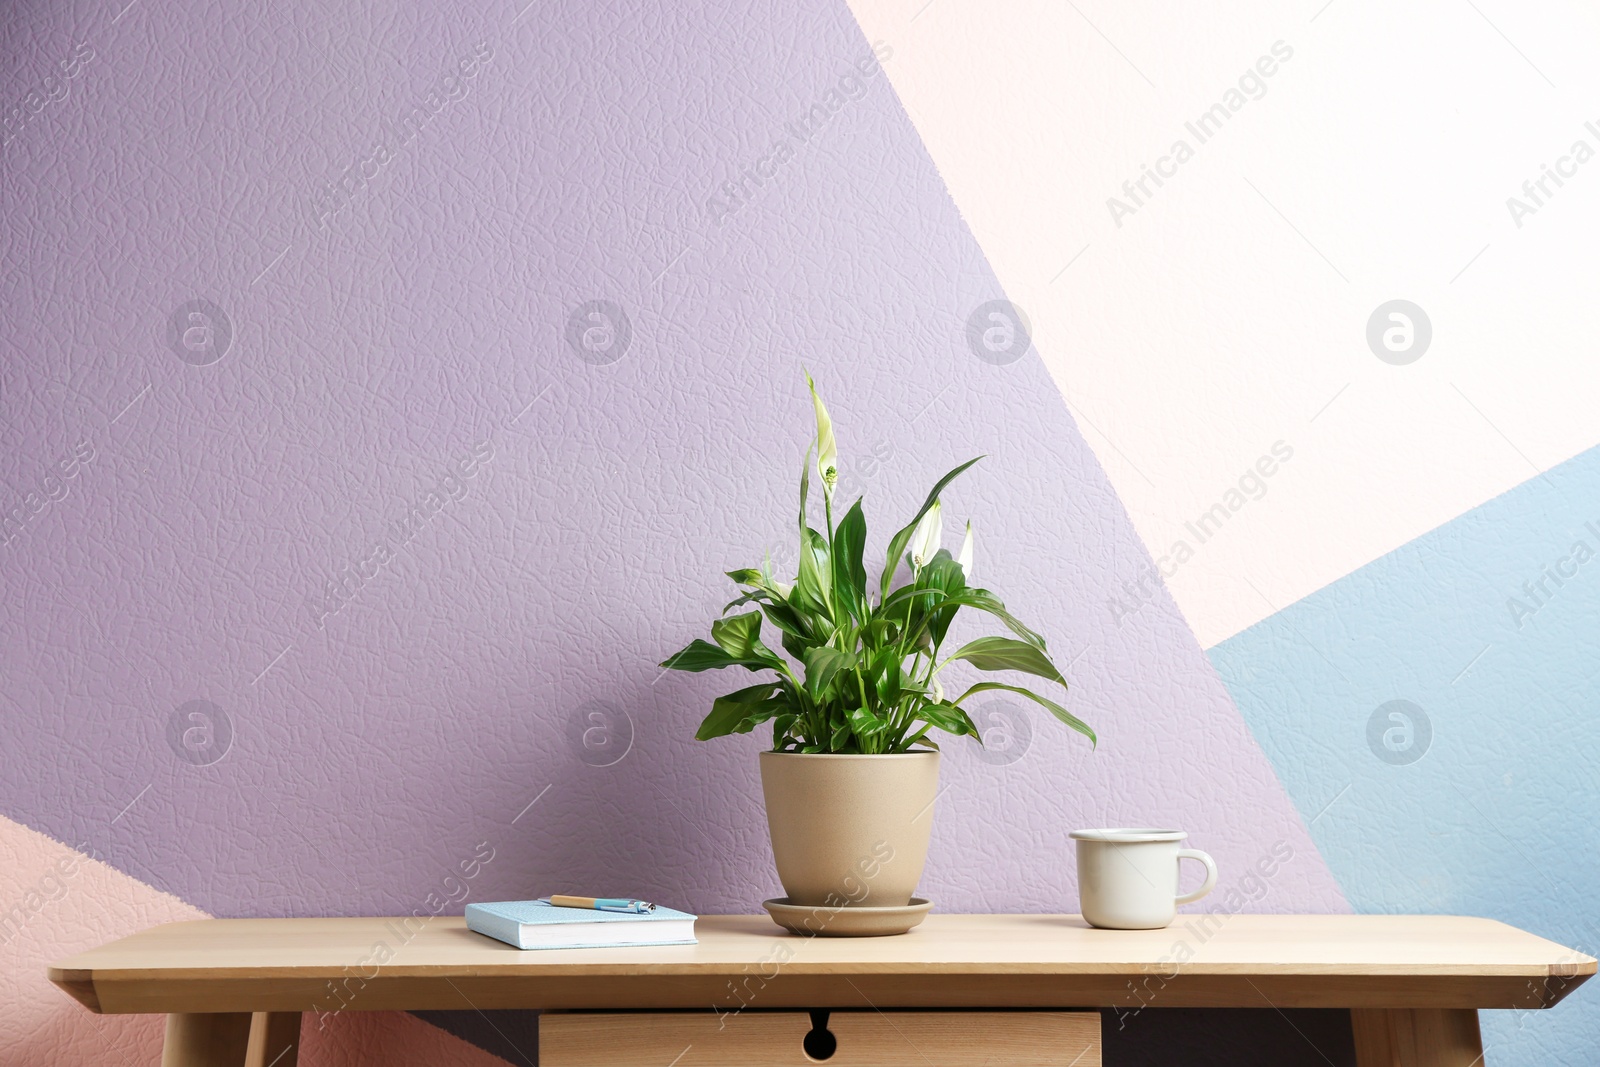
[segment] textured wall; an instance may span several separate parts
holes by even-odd
[[[1600,116],[1594,109],[1600,76],[1590,58],[1600,19],[1592,5],[1410,0],[1404,3],[991,4],[850,0],[867,34],[896,44],[888,74],[1008,296],[1029,315],[1037,348],[1144,538],[1203,646],[1209,647],[1465,511],[1600,442],[1600,367],[1583,342],[1600,328],[1590,237],[1600,226]],[[1224,533],[1189,531],[1279,439],[1294,448],[1294,460],[1229,511]],[[1412,346],[1379,359],[1368,342],[1368,319],[1396,298],[1422,309]]]
[[[1313,812],[1313,834],[1357,911],[1480,914],[1512,921],[1566,945],[1595,948],[1597,929],[1583,889],[1600,879],[1600,859],[1590,845],[1600,779],[1592,755],[1600,746],[1600,724],[1594,716],[1600,636],[1600,449],[1593,449],[1424,536],[1213,649],[1213,658],[1301,810]],[[1488,1062],[1584,1063],[1600,1041],[1600,1014],[1581,996],[1551,1012],[1489,1012],[1484,1018]]]
[[[978,4],[849,0],[865,32],[898,47],[887,73],[1007,295],[1029,317],[1034,345],[1151,552],[1151,566],[1099,607],[1104,626],[1131,625],[1166,587],[1219,670],[1356,910],[1482,913],[1595,953],[1600,937],[1582,888],[1595,882],[1592,827],[1600,808],[1600,780],[1593,771],[1597,592],[1600,361],[1595,361],[1594,240],[1600,232],[1600,76],[1590,54],[1600,23],[1590,5],[1475,3]],[[1582,995],[1550,1013],[1486,1013],[1487,1061],[1498,1064],[1591,1063],[1600,1044],[1600,1012]]]
[[[1066,85],[1012,90],[985,115],[926,90],[955,10],[806,4],[362,4],[251,9],[145,0],[121,9],[19,2],[0,19],[4,356],[0,365],[1,839],[40,872],[3,887],[28,929],[0,947],[37,1011],[0,1038],[11,1049],[40,1027],[147,1049],[148,1026],[86,1017],[39,982],[45,960],[168,916],[406,912],[582,885],[652,895],[699,911],[750,910],[774,891],[751,737],[703,747],[689,739],[721,677],[662,675],[655,663],[702,629],[728,595],[724,568],[783,559],[809,418],[800,367],[816,375],[838,424],[846,493],[863,492],[876,545],[945,469],[981,451],[989,457],[945,496],[951,518],[976,518],[979,573],[1070,662],[1071,706],[1101,732],[1098,752],[1046,721],[998,704],[1012,743],[993,753],[950,749],[923,891],[945,910],[1060,909],[1075,897],[1068,827],[1177,822],[1222,863],[1223,887],[1257,910],[1345,910],[1346,898],[1317,845],[1330,841],[1294,769],[1226,663],[1229,690],[1202,648],[1270,612],[1195,598],[1150,576],[1170,545],[1149,508],[1194,479],[1212,504],[1281,439],[1295,452],[1269,476],[1274,490],[1310,468],[1348,483],[1376,461],[1284,431],[1234,433],[1231,409],[1212,413],[1214,432],[1141,429],[1138,397],[1189,391],[1187,333],[1223,348],[1236,307],[1143,333],[1191,262],[1133,264],[1118,291],[1034,301],[990,215],[999,201],[1055,219],[1063,197],[1019,160],[977,169],[1015,185],[972,184],[959,135],[1066,108],[1115,117],[1117,64],[1024,63],[970,25],[965,68],[993,73],[991,93],[1045,66]],[[1233,540],[1314,564],[1271,593],[1298,597],[1425,529],[1409,519],[1350,556],[1260,531]],[[330,1063],[380,1032],[424,1063],[454,1040],[411,1018],[333,1022],[313,1058]],[[1038,13],[1039,23],[1014,41],[1083,56],[1107,42],[1084,25]],[[95,874],[40,893],[34,879],[75,850]],[[1279,841],[1295,856],[1266,884],[1242,876]],[[1034,335],[1003,335],[1017,287],[1028,294]],[[1085,411],[1072,386],[1079,373],[1121,397]],[[1233,53],[1278,34],[1244,25],[1216,68],[1233,78]],[[494,856],[467,885],[446,880],[483,844]],[[1112,169],[1123,156],[1087,134],[1067,170],[1096,151]],[[1437,506],[1471,506],[1504,486],[1492,480]],[[1063,325],[1075,316],[1103,335],[1075,348]],[[1253,521],[1290,507],[1274,496],[1240,514]],[[1080,261],[1051,285],[1107,275]],[[516,1059],[469,1025],[436,1020]],[[1515,686],[1520,659],[1496,665]]]

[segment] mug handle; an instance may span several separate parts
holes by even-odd
[[[1218,871],[1214,860],[1205,852],[1192,849],[1180,849],[1177,854],[1179,861],[1186,858],[1200,861],[1204,864],[1207,873],[1203,884],[1197,889],[1189,893],[1180,895],[1175,898],[1175,905],[1184,905],[1203,898],[1214,888],[1218,877]]]

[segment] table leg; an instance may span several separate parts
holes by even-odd
[[[259,1012],[254,1015],[247,1054],[244,1062],[246,1067],[297,1067],[302,1016],[297,1012]]]
[[[1483,1054],[1477,1012],[1471,1009],[1352,1009],[1351,1016],[1358,1067],[1483,1067]]]
[[[174,1013],[167,1016],[162,1067],[240,1067],[244,1064],[251,1030],[252,1017],[250,1013]]]

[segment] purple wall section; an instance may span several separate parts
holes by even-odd
[[[1282,839],[1296,855],[1253,894],[1253,910],[1343,910],[1344,902],[1283,791],[1177,610],[1164,594],[1119,629],[1106,628],[1107,597],[1149,565],[1124,513],[1036,355],[995,367],[967,349],[965,318],[1001,292],[881,72],[839,80],[874,53],[839,0],[794,5],[518,3],[247,6],[146,1],[134,6],[15,4],[4,18],[3,103],[29,112],[0,155],[5,209],[0,508],[19,509],[0,546],[2,811],[219,915],[327,914],[418,910],[481,841],[496,851],[466,891],[487,900],[565,887],[643,893],[698,910],[751,910],[775,891],[756,774],[757,737],[701,746],[690,737],[711,696],[739,678],[661,675],[655,663],[703,629],[731,592],[719,572],[788,549],[796,479],[809,425],[800,367],[809,366],[834,411],[848,493],[865,492],[876,550],[941,472],[980,451],[990,457],[945,496],[950,519],[976,518],[979,578],[1048,636],[1075,687],[1069,704],[1101,731],[1099,752],[1040,717],[999,756],[948,748],[924,893],[946,910],[1071,909],[1075,898],[1068,828],[1085,824],[1177,823],[1220,859],[1227,888]],[[63,98],[32,109],[26,93],[82,44]],[[622,308],[630,337],[598,320],[567,321],[591,300]],[[439,108],[408,141],[400,120],[432,91]],[[736,199],[722,189],[748,168],[763,178]],[[788,126],[841,87],[807,130]],[[197,699],[215,722],[172,720]],[[45,473],[82,443],[93,457]]]

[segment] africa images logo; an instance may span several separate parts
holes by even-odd
[[[580,305],[571,312],[565,326],[564,335],[569,346],[580,359],[593,366],[605,366],[615,363],[625,355],[631,344],[632,332],[630,320],[622,308],[613,302],[605,300],[591,300]]]
[[[225,312],[213,302],[205,299],[194,299],[183,304],[174,310],[169,318],[167,332],[168,345],[183,362],[193,366],[208,366],[222,359],[230,348],[233,332],[231,321]]]
[[[1409,765],[1422,759],[1430,747],[1433,735],[1430,719],[1422,708],[1409,700],[1397,699],[1386,702],[1375,709],[1369,718],[1366,731],[1369,748],[1380,761],[1393,766]]]
[[[231,748],[233,733],[231,719],[223,709],[208,700],[196,699],[182,704],[171,713],[166,724],[166,739],[170,748],[179,759],[194,766],[208,766],[221,760]]]
[[[1391,365],[1402,366],[1416,362],[1425,354],[1431,344],[1432,332],[1431,320],[1424,310],[1414,302],[1396,298],[1381,305],[1370,315],[1366,329],[1366,337],[1370,349],[1380,360]]]
[[[968,318],[965,331],[969,348],[979,360],[994,366],[1005,366],[1015,362],[1028,352],[1032,345],[1032,328],[1028,318],[1021,308],[1007,300],[997,299],[981,304]]]
[[[591,767],[603,768],[612,766],[621,761],[630,751],[634,740],[634,729],[632,719],[625,710],[603,701],[589,701],[580,706],[574,714],[571,725],[571,735],[575,750],[580,760]]]

